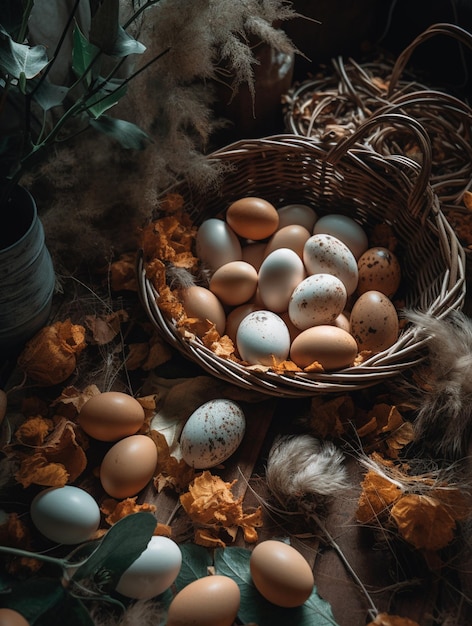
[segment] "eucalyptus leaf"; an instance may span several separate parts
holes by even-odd
[[[36,76],[45,68],[49,61],[45,47],[41,45],[31,46],[15,42],[4,28],[0,24],[0,65],[10,77],[19,80],[23,74],[26,79],[30,79]]]
[[[192,582],[208,575],[208,569],[213,563],[212,555],[207,548],[193,544],[181,544],[180,547],[182,554],[182,565],[178,576],[175,582],[175,588],[178,591]]]
[[[127,87],[123,79],[114,78],[107,81],[100,78],[96,80],[96,91],[94,91],[92,95],[86,98],[86,108],[88,112],[93,118],[97,119],[106,111],[114,106],[126,93]]]
[[[230,547],[216,550],[214,561],[216,573],[231,577],[239,586],[241,594],[241,603],[238,617],[244,623],[254,622],[261,626],[286,626],[290,624],[298,626],[337,626],[329,603],[320,598],[315,587],[309,599],[301,606],[292,608],[279,607],[265,600],[257,590],[252,581],[249,564],[251,551],[243,548]]]
[[[72,581],[76,582],[86,579],[100,579],[106,582],[107,588],[114,590],[122,574],[140,555],[146,548],[153,534],[156,524],[156,519],[151,513],[139,512],[124,517],[111,527],[98,546],[84,564],[79,567],[72,577]]]
[[[22,614],[29,623],[33,626],[40,617],[59,606],[66,599],[67,590],[63,587],[59,578],[55,579],[42,577],[42,578],[28,579],[12,586],[10,593],[2,595],[2,606],[16,610]]]
[[[34,626],[50,626],[53,624],[63,624],[69,626],[94,626],[95,622],[83,602],[69,593],[64,595],[64,600],[50,611],[39,616],[34,622]]]
[[[77,25],[73,32],[72,68],[77,78],[82,79],[88,88],[98,75],[98,69],[93,62],[98,58],[99,49],[88,41]]]
[[[90,125],[101,132],[115,139],[126,149],[132,149],[141,150],[147,146],[152,139],[147,134],[134,124],[123,120],[120,120],[104,115],[99,118],[90,120]]]
[[[53,108],[61,105],[65,99],[69,91],[68,87],[53,84],[47,80],[43,80],[34,92],[33,98],[44,111],[48,111]]]
[[[147,49],[144,45],[133,38],[122,28],[119,22],[119,0],[104,0],[101,4],[92,18],[90,32],[90,42],[106,54],[112,56],[121,57],[125,57],[131,54],[141,54]]]

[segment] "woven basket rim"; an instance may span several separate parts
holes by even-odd
[[[333,372],[299,373],[280,374],[269,370],[265,371],[220,357],[210,351],[198,338],[190,339],[182,337],[173,323],[165,318],[155,302],[159,295],[147,278],[142,251],[138,251],[137,272],[139,293],[147,314],[155,327],[168,342],[189,359],[200,364],[207,372],[238,386],[268,395],[283,397],[300,397],[329,392],[342,392],[369,387],[387,379],[394,377],[424,360],[429,337],[424,336],[421,329],[408,325],[401,333],[397,342],[389,349],[374,355],[361,364]],[[410,199],[413,212],[420,213],[419,195],[427,212],[437,228],[438,237],[447,240],[447,246],[451,251],[450,263],[442,278],[437,297],[428,306],[427,312],[438,318],[446,317],[450,312],[462,307],[465,295],[465,264],[464,253],[453,231],[442,212],[437,199],[429,188],[428,177],[417,164],[407,160],[409,171],[417,176]],[[313,152],[314,144],[308,139],[297,135],[285,134],[237,141],[210,154],[209,159],[240,157],[251,158],[251,149],[265,152],[274,149]],[[357,164],[364,158],[378,160],[391,167],[404,167],[392,159],[384,157],[367,148],[354,138],[349,138],[342,147],[322,152],[327,162],[336,164],[346,158]],[[421,126],[415,121],[405,120],[405,116],[385,116],[376,123],[402,123],[410,125],[421,135]],[[426,137],[424,147],[427,154],[428,141]],[[172,187],[178,189],[181,182]],[[371,120],[369,128],[375,124]]]

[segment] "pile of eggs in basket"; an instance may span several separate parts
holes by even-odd
[[[195,287],[188,291],[182,302],[188,316],[204,317],[214,323],[220,335],[227,334],[233,341],[242,360],[251,365],[269,366],[289,360],[302,369],[318,364],[326,371],[339,369],[353,364],[359,352],[377,353],[392,346],[398,338],[399,324],[397,311],[391,299],[398,289],[401,281],[400,265],[393,252],[383,247],[370,247],[367,234],[358,222],[346,215],[332,213],[319,217],[313,208],[303,204],[290,204],[277,209],[262,197],[243,197],[229,205],[224,218],[208,218],[201,223],[196,233],[196,253],[200,260],[210,271],[209,288]]]

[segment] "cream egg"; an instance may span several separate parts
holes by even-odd
[[[152,536],[146,548],[140,555],[125,571],[120,578],[116,587],[117,592],[129,598],[141,600],[147,600],[159,595],[171,587],[180,572],[182,561],[182,553],[177,544],[169,538],[162,536]]]
[[[356,341],[352,335],[343,329],[333,325],[322,325],[309,328],[300,333],[292,342],[290,353],[291,360],[298,366],[303,369],[315,363],[319,363],[325,371],[337,370],[352,365],[358,353],[358,347]]]
[[[181,290],[180,297],[187,317],[192,318],[196,318],[209,321],[214,324],[216,329],[221,336],[224,332],[226,321],[226,314],[222,304],[216,295],[207,288],[195,285]]]
[[[255,268],[250,264],[244,261],[234,261],[220,266],[214,273],[211,278],[209,284],[209,288],[224,305],[235,306],[245,303],[254,296],[258,283],[258,274]]]
[[[348,296],[354,293],[357,287],[358,279],[358,268],[357,261],[353,254],[343,242],[335,237],[327,234],[315,234],[308,239],[304,246],[303,259],[308,274],[326,273],[337,277],[344,283]]]
[[[237,200],[230,205],[226,212],[226,221],[236,234],[246,239],[258,241],[271,236],[277,228],[279,223],[279,216],[275,207],[265,199],[257,197],[245,197]]]
[[[266,257],[261,265],[259,272],[259,295],[265,307],[274,312],[283,312],[287,310],[290,298],[294,290],[300,282],[304,279],[306,274],[303,262],[298,254],[292,250],[287,248],[281,248],[273,251]]]
[[[319,218],[314,226],[312,234],[328,234],[333,236],[342,241],[349,249],[357,259],[368,249],[368,237],[364,229],[357,221],[350,217],[342,214],[328,214]]]
[[[286,360],[290,349],[290,333],[285,323],[276,313],[266,310],[258,310],[248,315],[240,322],[237,333],[236,340],[238,351],[242,359],[252,365],[258,364],[272,367],[274,361],[279,362]]]
[[[363,293],[356,301],[351,311],[350,320],[351,333],[358,345],[360,351],[365,350],[377,353],[389,348],[397,341],[399,332],[399,323],[397,311],[388,296],[378,291],[373,290]]]
[[[281,607],[290,608],[301,606],[312,594],[314,587],[314,579],[311,567],[301,553],[290,545],[278,540],[267,540],[255,545],[250,557],[250,571],[253,583],[261,595],[271,603]]]
[[[203,221],[197,230],[195,242],[196,248],[196,253],[200,261],[206,266],[213,270],[228,262],[242,259],[242,252],[240,240],[236,234],[224,220],[216,218],[210,218]]]
[[[100,521],[100,510],[96,501],[87,491],[72,485],[46,489],[38,493],[31,502],[30,510],[31,520],[40,533],[52,541],[61,544],[78,544],[90,540],[99,527]]]
[[[289,225],[294,225],[294,224],[302,226],[308,230],[312,234],[313,229],[318,217],[316,211],[308,205],[302,204],[289,204],[278,208],[279,222],[278,228],[281,229]]]
[[[254,311],[261,308],[257,303],[253,302],[249,302],[236,307],[231,310],[228,314],[226,320],[225,334],[230,337],[234,344],[236,344],[236,340],[237,330],[242,319]]]
[[[123,439],[112,446],[105,455],[100,466],[99,476],[103,488],[107,494],[116,499],[122,499],[137,495],[149,482],[154,475],[157,463],[157,449],[153,440],[145,435],[133,435]]]
[[[167,617],[166,626],[233,626],[240,607],[241,596],[238,584],[231,578],[221,575],[210,575],[193,581],[181,589],[173,599],[169,606]]]
[[[244,412],[238,404],[226,399],[215,399],[207,402],[196,409],[187,419],[180,436],[180,448],[182,457],[187,464],[196,469],[210,468],[218,465],[229,458],[238,448],[244,436],[246,425]]]
[[[296,286],[289,300],[288,307],[289,318],[296,327],[303,330],[315,325],[333,323],[346,306],[347,296],[345,285],[339,278],[330,274],[319,273],[308,276]]]
[[[116,441],[125,437],[136,433],[143,425],[145,417],[143,406],[137,400],[128,394],[116,391],[111,391],[98,394],[90,398],[83,406],[78,415],[78,421],[82,429],[90,436],[98,440],[108,442]]]

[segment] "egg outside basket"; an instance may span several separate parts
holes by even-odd
[[[370,120],[346,141],[328,150],[305,138],[290,134],[236,142],[211,154],[209,159],[220,161],[229,166],[217,190],[202,192],[183,182],[171,189],[183,196],[193,222],[197,225],[209,217],[224,216],[224,211],[231,202],[243,196],[257,196],[267,199],[277,207],[293,203],[306,203],[316,209],[319,215],[336,212],[352,216],[369,232],[376,224],[388,222],[398,242],[397,255],[401,261],[405,291],[405,306],[426,312],[438,318],[446,316],[451,310],[461,308],[465,293],[463,252],[452,229],[443,215],[439,203],[428,182],[431,157],[429,140],[421,125],[403,115],[389,115]],[[299,373],[277,373],[271,370],[261,371],[218,356],[204,346],[198,338],[187,339],[181,335],[172,321],[165,318],[158,306],[159,295],[146,276],[146,264],[141,253],[138,257],[138,278],[140,295],[149,319],[167,341],[187,358],[197,363],[207,372],[232,384],[268,395],[283,397],[304,397],[326,392],[342,392],[371,386],[417,364],[424,358],[426,338],[420,338],[419,329],[411,325],[404,328],[395,344],[390,348],[369,358],[361,364],[333,372]],[[382,156],[361,143],[362,135],[384,124],[394,125],[412,132],[423,151],[422,165],[403,156]]]

